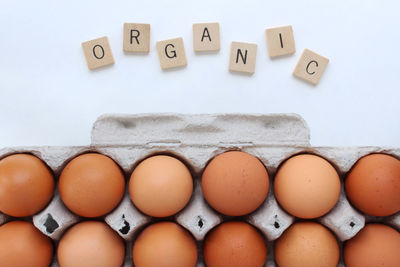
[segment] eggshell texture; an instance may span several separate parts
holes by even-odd
[[[400,211],[400,160],[388,155],[382,154],[372,154],[359,159],[348,174],[345,183],[345,187],[347,195],[351,203],[363,212],[375,216],[388,216]]]
[[[133,250],[133,262],[136,267],[192,267],[196,265],[197,257],[197,247],[194,239],[185,229],[173,222],[159,222],[146,227],[140,234],[134,243]]]
[[[266,245],[262,236],[254,227],[246,223],[238,221],[231,221],[223,223],[212,230],[207,236],[204,245],[204,257],[207,267],[241,267],[245,266],[250,267],[263,267],[266,260],[267,250]]]
[[[121,267],[124,261],[125,251],[125,246],[121,237],[108,226],[105,223],[97,221],[85,221],[75,225],[64,234],[59,243],[57,253],[58,261],[61,267]]]
[[[78,156],[68,163],[60,175],[59,184],[60,195],[65,205],[73,212],[84,217],[97,217],[106,214],[115,208],[123,197],[125,186],[124,176],[118,165],[110,157],[95,153],[89,153]]]
[[[388,226],[381,224],[368,224],[353,238],[346,242],[344,249],[344,260],[347,267],[374,267],[378,266],[391,267],[400,267],[400,233]]]
[[[275,242],[275,259],[279,267],[336,267],[339,261],[340,254],[338,243],[333,234],[326,227],[314,222],[298,222],[293,225],[283,233],[283,235]]]
[[[16,154],[5,157],[0,161],[0,211],[6,214],[16,217],[21,217],[33,215],[43,209],[49,202],[53,196],[54,188],[54,178],[52,172],[45,163],[35,156],[27,154]]]
[[[274,183],[274,187],[275,195],[280,205],[289,213],[297,217],[307,219],[316,218],[324,215],[330,211],[335,205],[339,199],[341,183],[338,174],[333,166],[327,161],[321,157],[315,155],[303,154],[292,157],[284,162],[277,172]]]
[[[173,215],[185,207],[191,197],[193,190],[193,182],[191,174],[187,167],[179,160],[170,156],[158,155],[146,159],[139,164],[134,170],[131,176],[129,184],[130,197],[137,208],[148,215],[156,217],[164,217]]]
[[[266,169],[259,159],[247,153],[238,151],[229,151],[221,154],[212,159],[205,169],[202,176],[202,191],[207,202],[217,211],[226,215],[233,216],[240,216],[248,214],[257,209],[264,201],[268,193],[269,187],[269,177]]]
[[[53,257],[53,245],[50,239],[44,235],[30,223],[25,221],[13,221],[0,226],[0,267],[46,267],[50,265]]]

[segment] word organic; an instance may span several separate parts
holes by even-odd
[[[328,59],[310,50],[305,49],[302,54],[294,70],[293,75],[315,85],[318,83],[329,61]],[[156,42],[156,47],[159,58],[160,65],[163,70],[173,68],[182,67],[187,65],[187,61],[185,51],[183,37],[171,39]],[[266,36],[269,56],[272,58],[282,56],[294,54],[296,52],[292,26],[285,26],[266,29]],[[251,74],[255,72],[257,49],[257,44],[238,42],[232,42],[230,49],[229,70],[235,72],[241,72]],[[123,51],[130,53],[149,53],[150,49],[150,24],[125,23],[123,34]],[[219,23],[197,23],[193,25],[193,50],[199,53],[212,51],[216,52],[220,50],[220,30]],[[82,45],[88,66],[91,70],[108,65],[113,64],[114,60],[107,36],[82,43]]]

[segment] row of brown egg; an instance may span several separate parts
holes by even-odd
[[[203,171],[202,186],[204,196],[209,205],[219,212],[229,216],[241,216],[251,213],[261,205],[268,194],[269,178],[267,170],[257,158],[247,153],[235,151],[221,154],[213,159]],[[299,218],[310,219],[319,217],[330,211],[337,202],[340,192],[340,179],[334,167],[323,158],[313,155],[296,155],[283,162],[275,177],[274,189],[277,200],[285,210]],[[125,183],[122,171],[112,159],[100,154],[88,153],[79,156],[69,162],[62,171],[59,180],[60,195],[65,205],[73,212],[83,217],[92,218],[104,215],[116,207],[123,196]],[[191,196],[193,188],[193,182],[189,169],[180,161],[173,157],[161,155],[145,159],[132,172],[129,186],[131,198],[136,207],[144,213],[154,217],[165,217],[173,215],[185,207]],[[0,211],[15,217],[29,216],[42,209],[52,197],[54,188],[54,179],[48,167],[36,157],[26,154],[16,154],[3,158],[0,162],[0,179],[2,187],[0,198]],[[398,196],[399,160],[391,156],[382,154],[373,154],[359,160],[348,174],[345,185],[347,195],[355,206],[364,213],[376,216],[388,216],[400,210]],[[265,262],[266,248],[262,236],[250,225],[233,219],[233,222],[226,222],[217,227],[207,236],[204,247],[204,255],[207,266],[218,266],[222,260],[234,264],[240,264],[240,259],[250,257],[248,253],[261,252],[256,255],[251,254],[255,266]],[[166,232],[173,235],[166,239],[182,240],[187,245],[176,243],[177,248],[183,246],[187,251],[188,259],[196,262],[197,250],[195,243],[190,241],[192,237],[177,224],[160,222],[148,227],[138,237],[133,250],[136,266],[150,266],[151,261],[161,260],[165,263],[165,257],[140,257],[134,255],[147,254],[146,246],[153,246],[158,242],[165,242],[166,238],[157,238],[158,232]],[[336,241],[337,253],[331,253],[333,261],[339,260],[339,248],[336,240],[329,230],[314,222],[301,222],[294,225],[276,242],[275,257],[278,265],[282,265],[288,252],[279,253],[280,247],[288,249],[288,244],[296,244],[296,231],[305,234],[310,231],[310,238],[317,237],[314,242],[322,242],[323,238]],[[101,230],[107,225],[93,222],[84,222],[73,227],[62,237],[58,250],[65,248],[67,257],[58,256],[60,266],[67,266],[78,244],[67,245],[62,241],[77,232],[77,236],[82,237],[83,233],[110,233],[110,242],[117,240],[113,231]],[[243,245],[249,251],[237,251],[237,258],[225,255],[229,246],[236,242],[251,242]],[[3,232],[8,228],[22,227],[23,223],[12,222],[2,226]],[[28,177],[28,183],[24,189],[20,182]],[[180,251],[172,246],[167,254]],[[125,254],[115,251],[115,255],[122,255],[122,261]],[[6,188],[18,184],[18,189]],[[170,257],[177,260],[181,260],[186,257]],[[226,234],[232,242],[227,245]],[[91,231],[84,227],[95,228],[99,229]],[[217,249],[226,246],[225,252]],[[15,180],[7,183],[7,177]],[[319,238],[317,232],[326,237]],[[327,251],[336,251],[330,247]]]

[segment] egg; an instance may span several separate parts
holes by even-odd
[[[206,237],[204,245],[204,259],[207,267],[244,267],[242,266],[263,267],[266,260],[267,250],[265,242],[263,237],[255,228],[244,222],[238,221],[230,221],[221,224],[211,231]]]
[[[125,183],[124,174],[116,163],[110,158],[104,155],[96,153],[89,153],[78,156],[69,162],[62,171],[59,180],[59,189],[61,198],[65,205],[73,212],[78,215],[85,217],[96,217],[104,215],[108,213],[115,208],[122,199],[125,189]]]
[[[289,213],[297,217],[307,219],[316,218],[324,215],[330,211],[336,204],[340,195],[341,185],[339,176],[334,167],[326,160],[319,156],[308,154],[302,154],[290,158],[283,163],[278,170],[274,182],[274,190],[276,198],[280,205]]]
[[[146,159],[139,164],[134,170],[129,181],[129,190],[132,201],[139,210],[148,215],[155,217],[165,217],[173,215],[183,209],[190,200],[193,190],[193,180],[190,172],[186,166],[179,160],[173,157],[164,155],[157,155]]]
[[[133,247],[133,261],[135,267],[192,267],[196,265],[197,257],[197,247],[194,239],[187,231],[177,224],[172,222],[158,222],[147,227],[141,232],[135,241]]]
[[[0,160],[0,211],[11,216],[18,217],[23,217],[32,215],[43,209],[49,202],[53,195],[55,183],[52,171],[49,168],[45,163],[35,156],[28,154],[13,154]]]
[[[75,225],[66,232],[62,237],[59,243],[57,251],[58,262],[61,267],[121,267],[124,261],[125,251],[125,247],[124,242],[120,236],[107,225],[105,223],[97,221],[85,221]]]
[[[229,151],[221,154],[212,159],[206,167],[202,175],[202,188],[203,194],[208,204],[220,213],[231,216],[240,216],[248,214],[257,209],[264,201],[268,193],[269,187],[269,177],[266,169],[259,159],[247,153],[239,151]]]
[[[382,224],[367,224],[363,229],[358,232],[356,236],[346,242],[344,248],[344,260],[347,267],[374,267],[378,266],[393,267],[400,267],[400,233],[392,228]]]
[[[284,232],[280,238],[275,243],[274,251],[276,263],[280,267],[336,267],[339,261],[340,254],[338,242],[333,234],[325,227],[315,222],[303,221],[294,224]]]
[[[391,215],[400,211],[400,160],[392,156],[384,154],[373,154],[360,158],[349,172],[345,181],[345,185],[346,193],[351,203],[361,211],[370,215],[377,216],[386,216]]]
[[[37,229],[36,229],[32,223],[24,221],[13,221],[5,224],[0,227],[0,267],[45,267],[50,265],[53,257],[53,245],[51,240]]]

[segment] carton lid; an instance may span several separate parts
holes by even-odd
[[[136,114],[132,115],[114,114],[106,114],[99,117],[93,125],[91,136],[92,145],[100,145],[127,146],[131,145],[152,146],[171,146],[186,145],[209,146],[253,146],[293,145],[310,146],[310,132],[306,123],[298,114],[186,114],[154,113],[152,114]]]

